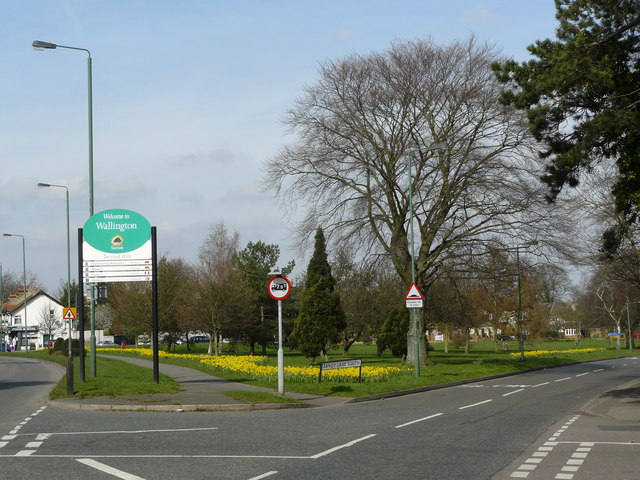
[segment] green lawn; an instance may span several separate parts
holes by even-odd
[[[443,343],[433,343],[429,355],[430,365],[421,367],[420,377],[416,377],[411,367],[404,373],[392,376],[385,381],[351,382],[326,382],[318,383],[315,379],[303,382],[286,382],[286,391],[323,395],[336,395],[354,397],[416,388],[535,368],[624,356],[630,354],[628,349],[615,350],[615,345],[604,339],[582,340],[579,348],[605,348],[596,352],[567,352],[575,347],[573,342],[566,341],[544,342],[540,344],[525,344],[526,352],[539,349],[565,351],[537,356],[527,356],[523,363],[520,358],[518,341],[507,342],[509,351],[503,350],[500,342],[500,351],[494,352],[493,341],[472,342],[470,353],[465,354],[463,350],[450,348],[448,353],[443,352]],[[97,357],[97,378],[89,378],[89,363],[87,358],[87,383],[80,382],[78,376],[78,359],[75,368],[75,397],[85,397],[99,395],[122,395],[140,393],[171,392],[180,389],[173,380],[163,376],[159,384],[153,383],[151,370],[105,358]],[[232,373],[200,364],[198,360],[188,357],[186,345],[178,345],[175,351],[179,358],[161,358],[159,361],[198,369],[234,381],[277,389],[277,379],[255,379],[245,375]],[[358,345],[353,346],[345,358],[340,349],[330,351],[330,360],[349,358],[361,358],[366,366],[398,366],[402,363],[387,352],[377,358],[375,345]],[[297,352],[285,350],[285,366],[309,366],[309,361]],[[27,355],[66,364],[66,358],[58,355],[49,355],[45,350],[26,354],[13,353],[8,355]],[[269,347],[266,364],[277,366],[277,347]],[[123,350],[113,349],[113,356],[139,356],[131,348]],[[53,392],[52,398],[66,396],[64,379]],[[191,347],[191,354],[206,354],[207,344],[197,344]],[[234,354],[244,355],[248,353],[242,346],[235,346]],[[222,354],[231,354],[225,350]],[[319,358],[315,365],[321,363]]]

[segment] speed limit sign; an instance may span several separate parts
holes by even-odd
[[[286,277],[278,275],[271,278],[268,284],[268,292],[271,297],[275,300],[282,300],[288,297],[291,292],[291,283]]]

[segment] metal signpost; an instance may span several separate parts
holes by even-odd
[[[284,358],[282,342],[282,300],[286,298],[290,295],[292,287],[290,281],[285,277],[281,275],[276,275],[270,279],[267,287],[269,295],[274,299],[278,301],[278,391],[282,396],[284,393]]]

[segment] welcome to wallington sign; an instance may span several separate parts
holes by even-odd
[[[88,219],[83,228],[83,244],[82,248],[83,272],[83,282],[88,283],[135,281],[152,281],[152,259],[151,226],[145,217],[134,211],[123,209],[112,209],[99,212]]]

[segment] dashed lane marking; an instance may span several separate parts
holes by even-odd
[[[270,471],[261,475],[253,477],[247,480],[260,480],[276,474],[279,472],[277,471]]]
[[[393,428],[403,428],[403,427],[427,420],[443,415],[443,413],[438,413],[432,415],[415,420],[399,425],[398,425]]]
[[[457,408],[460,410],[470,408],[484,404],[488,403],[493,401],[493,399],[487,399],[487,400],[464,406]]]

